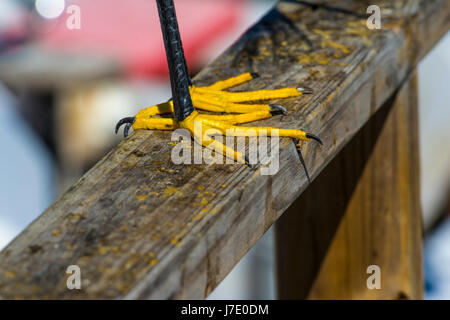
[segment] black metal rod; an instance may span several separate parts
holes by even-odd
[[[173,0],[156,0],[157,2],[161,26],[165,46],[171,84],[173,99],[175,115],[176,120],[180,122],[187,118],[194,110],[189,90],[190,80],[180,34]]]

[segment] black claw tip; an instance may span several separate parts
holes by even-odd
[[[244,156],[244,160],[246,165],[251,169],[253,169],[255,166],[249,162],[249,160],[248,156]]]
[[[316,141],[321,145],[323,145],[323,143],[321,139],[318,136],[308,133],[306,135],[307,138],[312,139]]]
[[[128,134],[129,130],[134,123],[136,119],[135,117],[128,117],[120,120],[117,124],[115,128],[115,133],[117,134],[119,130],[122,125],[126,124],[126,126],[124,132],[125,138]]]
[[[304,158],[301,151],[302,150],[298,150],[298,152],[299,158],[303,167],[305,171],[306,176],[309,183],[311,183],[311,179],[308,171],[306,165]]]
[[[132,124],[130,123],[126,124],[126,125],[124,129],[124,136],[125,138],[128,137],[130,128],[131,128]]]
[[[298,91],[303,93],[304,94],[311,94],[315,91],[312,88],[308,87],[300,87],[296,89],[298,90]]]
[[[279,114],[286,115],[287,113],[287,109],[280,105],[270,105],[270,111],[272,115],[281,115]]]
[[[304,158],[301,151],[298,147],[299,140],[297,139],[293,139],[293,141],[297,149],[297,153],[302,166],[304,168],[305,174],[307,178],[309,183],[311,183],[311,179],[308,171],[307,168]]]
[[[254,72],[251,73],[253,79],[259,78],[260,76],[258,73]]]

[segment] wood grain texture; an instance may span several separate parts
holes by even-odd
[[[205,298],[308,185],[292,141],[285,139],[280,141],[280,170],[274,176],[261,176],[260,171],[237,165],[174,165],[171,160],[170,133],[140,131],[133,134],[113,150],[0,253],[0,298]],[[446,0],[377,1],[385,11],[382,30],[367,30],[364,15],[370,1],[329,1],[333,8],[289,1],[279,4],[227,51],[198,75],[194,81],[200,85],[249,71],[261,73],[261,77],[237,90],[308,85],[315,89],[315,95],[280,101],[289,109],[289,115],[271,118],[264,124],[287,128],[302,128],[317,134],[324,140],[325,146],[305,145],[304,152],[312,177],[316,177],[389,97],[418,62],[449,29],[450,2]],[[81,267],[83,279],[83,291],[67,291],[65,269],[73,263]]]
[[[422,261],[422,231],[420,201],[417,86],[417,75],[415,75],[381,108],[345,147],[312,184],[294,203],[276,223],[277,272],[279,297],[285,299],[421,299],[423,290]],[[368,290],[366,282],[371,274],[367,274],[367,267],[377,265],[381,270],[381,289]]]

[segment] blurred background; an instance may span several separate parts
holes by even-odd
[[[112,131],[117,120],[135,113],[141,108],[165,101],[171,96],[165,56],[155,1],[143,0],[0,0],[0,250],[5,246],[120,140]],[[450,299],[450,203],[450,35],[448,34],[419,65],[420,99],[422,205],[425,225],[425,296],[429,299]],[[274,4],[276,0],[176,0],[181,31],[190,70],[194,74],[229,46]],[[275,299],[273,243],[273,231],[269,231],[211,295],[209,299]]]

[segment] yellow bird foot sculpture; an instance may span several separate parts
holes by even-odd
[[[189,74],[180,34],[173,0],[156,0],[169,70],[170,83],[172,88],[172,100],[164,103],[141,110],[135,117],[126,118],[119,121],[116,126],[116,134],[124,123],[125,125],[124,135],[127,136],[131,126],[135,130],[173,130],[179,128],[187,129],[196,142],[203,146],[243,164],[251,165],[245,156],[241,153],[223,144],[213,137],[220,135],[247,137],[251,136],[272,135],[273,131],[277,136],[293,138],[296,143],[300,159],[309,179],[305,164],[298,142],[312,139],[322,144],[318,137],[300,130],[280,129],[269,127],[251,127],[237,126],[240,124],[268,118],[281,113],[286,113],[286,109],[278,105],[262,104],[248,104],[248,102],[297,97],[313,91],[308,88],[290,88],[274,90],[261,90],[249,92],[230,92],[225,90],[251,80],[258,75],[251,73],[245,73],[239,76],[222,81],[217,82],[211,86],[199,87],[193,85]],[[201,114],[197,110],[219,113],[223,114]],[[164,114],[172,114],[171,118],[156,117]]]
[[[141,110],[135,117],[131,117],[120,120],[116,127],[116,134],[123,124],[125,124],[124,135],[127,136],[131,127],[135,130],[173,130],[179,128],[187,129],[196,142],[240,163],[250,165],[245,156],[241,153],[226,146],[214,138],[219,135],[244,136],[252,136],[271,135],[276,130],[277,136],[294,138],[298,147],[298,142],[313,139],[322,144],[318,137],[300,130],[280,129],[269,127],[246,127],[237,125],[258,120],[269,118],[276,114],[285,113],[286,109],[278,105],[262,104],[247,104],[249,102],[296,97],[313,92],[308,88],[290,88],[274,90],[262,90],[250,92],[230,92],[225,90],[253,79],[257,74],[247,73],[204,87],[197,87],[192,84],[189,74],[180,34],[173,0],[156,0],[158,9],[168,65],[173,97],[171,101]],[[301,151],[297,149],[300,159],[306,171]],[[202,114],[197,111],[202,110],[219,114]],[[156,117],[165,114],[172,114],[171,118]]]
[[[191,85],[189,89],[195,111],[181,122],[177,122],[174,116],[173,100],[141,110],[136,116],[122,119],[116,126],[116,134],[122,125],[126,124],[123,135],[127,136],[131,127],[135,130],[174,130],[178,128],[187,129],[196,142],[206,147],[214,150],[242,164],[249,164],[244,155],[215,140],[212,136],[219,135],[244,136],[257,136],[261,134],[270,135],[274,129],[280,137],[289,137],[297,140],[297,147],[299,141],[307,141],[312,139],[322,144],[321,140],[316,136],[300,130],[271,128],[273,127],[249,127],[237,125],[268,118],[280,114],[286,114],[286,109],[280,105],[262,104],[248,104],[247,102],[296,97],[313,92],[309,87],[295,88],[289,88],[273,90],[263,90],[248,92],[229,92],[225,90],[249,81],[259,76],[253,73],[246,73],[205,87],[198,87]],[[225,114],[201,114],[196,110],[201,110]],[[171,113],[171,118],[155,117]],[[196,123],[201,125],[201,130],[195,130]]]

